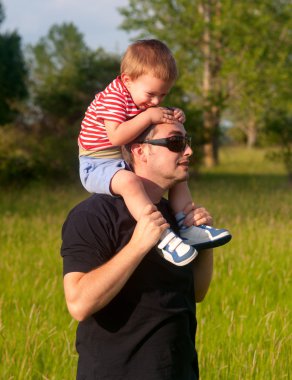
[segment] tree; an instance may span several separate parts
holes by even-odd
[[[291,27],[291,4],[287,1],[269,1],[260,2],[252,7],[246,7],[237,3],[237,9],[235,9],[234,20],[235,32],[239,36],[231,41],[230,51],[239,51],[239,42],[242,47],[239,55],[234,54],[234,63],[230,68],[229,80],[230,98],[228,102],[229,110],[233,116],[234,124],[243,131],[246,137],[248,147],[253,147],[258,141],[259,132],[264,128],[266,121],[266,115],[272,108],[287,108],[292,95],[291,70]]]
[[[196,109],[200,103],[204,116],[204,128],[205,154],[206,162],[209,166],[218,161],[218,131],[221,111],[224,101],[219,75],[221,68],[221,61],[218,48],[220,44],[220,1],[181,1],[167,0],[161,1],[157,0],[153,1],[148,0],[141,2],[134,0],[130,0],[128,8],[119,8],[124,18],[122,28],[126,30],[138,30],[142,31],[136,38],[153,36],[165,41],[172,50],[177,60],[181,75],[178,83],[187,95],[188,102],[194,104]]]
[[[126,30],[135,30],[139,32],[137,38],[154,36],[166,42],[175,54],[181,74],[179,84],[188,98],[190,103],[201,106],[204,116],[205,161],[208,166],[212,166],[218,162],[218,143],[220,119],[224,110],[228,107],[231,95],[236,94],[239,104],[242,98],[248,94],[252,78],[248,75],[244,76],[245,72],[250,72],[256,67],[258,76],[261,66],[267,57],[272,55],[270,47],[276,42],[279,49],[284,51],[285,47],[279,43],[277,32],[280,31],[281,21],[284,22],[283,28],[287,27],[288,13],[288,0],[263,0],[259,2],[248,0],[240,0],[235,2],[228,0],[146,0],[142,2],[137,0],[129,0],[129,7],[119,9],[125,20],[121,27]],[[263,95],[256,91],[254,98],[260,113]],[[272,64],[267,63],[266,72],[270,71]],[[275,18],[275,10],[283,16]]]
[[[21,39],[17,33],[13,32],[14,33],[0,33],[0,84],[1,88],[0,97],[0,126],[14,120],[18,112],[19,103],[26,98],[27,94],[26,81],[27,71],[21,48]],[[4,10],[0,1],[0,25],[4,18]]]
[[[96,92],[100,90],[117,74],[119,66],[117,57],[106,54],[103,50],[91,51],[84,42],[83,36],[72,23],[65,23],[61,25],[55,25],[51,27],[46,37],[41,38],[39,42],[34,46],[30,46],[31,82],[33,101],[39,108],[43,123],[49,130],[53,130],[57,133],[61,133],[75,123],[79,121],[85,110],[85,108]]]
[[[271,139],[272,143],[276,143],[280,149],[269,154],[269,158],[279,160],[283,163],[285,168],[288,175],[288,180],[290,185],[292,186],[292,114],[287,113],[287,110],[275,109],[269,111],[265,117],[265,133],[269,139]]]
[[[59,25],[53,25],[46,36],[41,38],[37,44],[28,47],[28,57],[30,65],[30,90],[31,98],[28,112],[26,116],[26,122],[30,131],[34,135],[36,143],[33,150],[38,160],[38,167],[43,166],[42,172],[55,175],[59,172],[68,174],[77,172],[75,166],[78,152],[77,139],[80,123],[86,109],[96,93],[105,87],[119,72],[119,59],[115,55],[111,55],[100,49],[93,51],[86,46],[83,36],[72,22]]]
[[[0,24],[2,23],[5,18],[5,16],[3,6],[1,0],[0,3]]]

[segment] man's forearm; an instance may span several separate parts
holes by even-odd
[[[198,255],[194,261],[193,268],[194,277],[195,297],[196,302],[202,302],[207,293],[212,279],[213,269],[213,248],[208,250],[204,250],[200,251]]]
[[[65,295],[68,308],[71,314],[76,320],[81,321],[85,319],[94,313],[106,306],[119,292],[123,287],[146,253],[141,252],[140,250],[129,243],[109,261],[101,266],[87,273],[72,272],[65,275],[64,282]]]

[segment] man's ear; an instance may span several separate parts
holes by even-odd
[[[147,158],[145,154],[145,144],[137,143],[136,143],[131,146],[131,150],[134,160],[135,164],[136,163],[139,161],[146,162],[147,160]]]

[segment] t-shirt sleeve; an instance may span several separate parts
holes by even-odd
[[[127,118],[126,113],[126,103],[125,99],[122,94],[117,91],[114,91],[107,94],[103,95],[100,101],[101,106],[100,111],[100,116],[103,120],[114,121],[120,123],[124,122]]]
[[[89,211],[82,210],[80,211],[74,211],[69,214],[62,228],[62,238],[61,255],[63,258],[63,273],[64,275],[70,272],[81,272],[86,273],[92,270],[106,262],[115,254],[114,233],[110,224],[103,220],[102,215],[99,216]]]

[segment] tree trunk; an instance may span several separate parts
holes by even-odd
[[[208,167],[213,167],[219,163],[219,149],[218,134],[220,119],[220,111],[219,107],[213,106],[212,108],[208,109],[204,112],[204,141],[205,141],[203,149],[204,153],[204,164]]]
[[[208,0],[199,5],[199,10],[204,20],[205,25],[204,30],[202,51],[204,56],[203,77],[202,91],[203,95],[204,111],[204,162],[207,167],[213,167],[219,163],[219,144],[218,140],[221,111],[218,105],[221,97],[221,84],[219,76],[221,65],[221,60],[219,54],[221,47],[221,43],[220,32],[215,32],[211,33],[211,13],[213,8],[215,15],[215,21],[220,22],[221,10],[221,0]]]
[[[247,146],[248,148],[252,148],[255,147],[257,140],[258,133],[256,124],[257,123],[253,120],[248,122],[246,133],[247,141]]]

